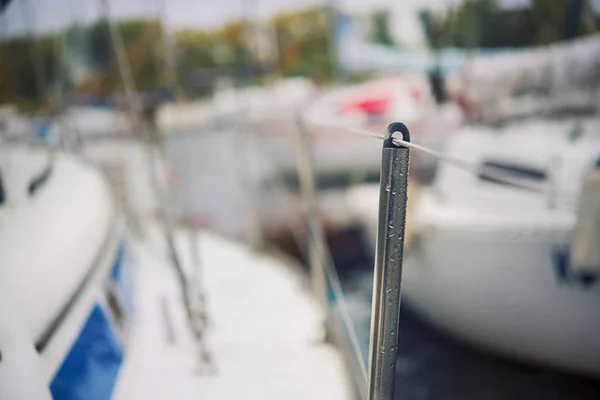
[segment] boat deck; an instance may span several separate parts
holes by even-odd
[[[193,274],[192,240],[196,240],[200,263],[199,283],[204,287],[208,320],[203,342],[212,361],[209,365],[202,361],[201,352],[189,329],[176,278],[168,259],[165,247],[157,232],[144,242],[136,242],[132,247],[137,265],[136,312],[128,337],[128,348],[124,366],[115,393],[117,399],[236,399],[351,399],[353,394],[341,353],[332,345],[323,342],[323,315],[312,298],[305,278],[284,260],[252,250],[243,244],[207,231],[200,232],[192,239],[183,231],[177,232],[176,241],[184,268],[189,274]]]

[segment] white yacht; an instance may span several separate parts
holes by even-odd
[[[117,343],[124,336],[131,304],[129,265],[126,261],[125,238],[119,229],[110,193],[102,177],[94,167],[72,156],[17,144],[5,144],[0,151],[0,165],[3,199],[0,209],[0,306],[2,317],[0,324],[0,393],[3,398],[47,399],[50,391],[55,398],[68,398],[59,394],[75,390],[84,390],[93,369],[104,364],[106,368],[96,384],[87,388],[92,391],[97,390],[116,374],[115,365],[122,359],[122,350]],[[85,352],[94,343],[98,344],[98,352]],[[77,382],[84,386],[68,388]]]
[[[78,156],[19,144],[4,144],[0,153],[0,399],[75,399],[105,400],[197,399],[351,399],[355,394],[342,356],[336,347],[323,340],[324,312],[313,298],[299,268],[286,259],[252,250],[249,246],[208,231],[199,232],[176,228],[172,236],[195,315],[192,320],[183,304],[184,292],[170,262],[161,227],[146,216],[139,236],[130,235],[121,222],[110,187],[98,168]]]
[[[584,174],[592,170],[600,157],[600,121],[596,119],[519,121],[499,129],[476,127],[461,130],[449,138],[444,154],[465,161],[463,167],[440,161],[433,183],[409,194],[409,209],[402,289],[405,300],[426,319],[448,333],[482,348],[526,361],[600,377],[600,278],[589,274],[577,274],[569,264],[569,255]],[[363,225],[374,249],[377,232],[378,185],[356,189],[348,195],[348,202]],[[464,165],[474,166],[466,171]]]
[[[352,134],[347,132],[345,127],[371,130],[384,133],[390,120],[401,114],[404,121],[415,133],[430,128],[425,125],[425,116],[441,120],[445,124],[445,129],[452,128],[459,122],[460,116],[434,111],[430,90],[424,75],[401,75],[395,76],[383,77],[364,83],[339,87],[327,90],[317,96],[308,97],[288,108],[286,113],[273,99],[262,116],[262,123],[257,125],[256,134],[259,142],[264,148],[265,152],[284,173],[295,174],[297,169],[297,161],[294,156],[297,145],[295,134],[298,129],[296,112],[299,106],[303,106],[304,128],[310,142],[315,173],[323,177],[355,176],[365,172],[378,172],[380,144],[371,137]]]

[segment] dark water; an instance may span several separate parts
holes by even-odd
[[[397,361],[396,398],[406,400],[460,399],[469,400],[545,400],[600,399],[600,382],[520,364],[497,357],[479,352],[459,343],[431,328],[403,303],[401,308],[399,353]],[[330,234],[328,238],[344,291],[357,331],[360,342],[365,345],[365,354],[368,344],[373,260],[369,250],[358,229],[351,229],[346,231]]]

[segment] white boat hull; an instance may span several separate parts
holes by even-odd
[[[415,234],[411,248],[406,249],[402,285],[403,300],[434,325],[456,337],[488,351],[544,366],[600,377],[600,281],[586,284],[569,272],[567,261],[568,238],[574,223],[567,218],[553,220],[541,219],[535,223],[530,221],[512,221],[499,215],[495,218],[484,217],[480,220],[466,209],[463,214],[449,212],[437,203],[432,193],[424,192],[415,207],[413,227],[432,227]],[[377,220],[374,216],[362,219],[373,249],[377,238]]]
[[[558,226],[548,229],[542,225],[537,229],[485,229],[454,226],[450,222],[435,232],[421,236],[407,258],[404,276],[404,292],[409,303],[431,322],[447,331],[479,346],[525,360],[593,375],[600,376],[600,282],[585,284],[568,273],[566,262],[567,239],[570,228]],[[547,232],[540,234],[539,228]]]
[[[143,227],[147,239],[130,237],[120,230],[108,185],[96,168],[70,155],[57,152],[53,156],[52,173],[35,194],[27,194],[28,183],[48,165],[48,152],[24,147],[0,150],[0,163],[9,200],[0,203],[0,389],[1,399],[34,399],[145,400],[170,398],[183,399],[349,399],[355,396],[342,356],[331,344],[323,342],[323,312],[314,300],[296,266],[278,257],[255,251],[249,246],[206,232],[194,233],[177,230],[174,239],[179,259],[189,286],[191,307],[198,311],[194,322],[200,326],[200,314],[208,315],[208,324],[193,331],[182,301],[182,292],[172,266],[162,227],[147,220]]]
[[[121,279],[124,266],[113,203],[108,186],[96,169],[72,155],[15,145],[4,147],[0,153],[0,162],[7,199],[0,207],[0,316],[0,339],[2,355],[0,366],[0,398],[66,398],[85,389],[92,393],[110,393],[123,350],[117,342],[123,331],[112,326],[109,298],[113,297],[116,306],[124,313],[121,302],[129,295],[122,290],[129,287]],[[31,183],[42,176],[46,176],[32,194]],[[89,375],[92,370],[101,375],[101,379]],[[93,345],[94,352],[87,351]]]
[[[472,167],[459,169],[454,163],[440,163],[433,184],[420,190],[418,196],[409,193],[406,240],[403,279],[403,295],[410,305],[433,324],[454,335],[479,347],[529,362],[600,377],[600,278],[578,276],[569,265],[571,238],[576,222],[576,210],[584,175],[599,158],[598,118],[577,120],[559,119],[551,121],[535,119],[522,121],[497,129],[486,127],[468,127],[454,134],[443,153]],[[349,199],[368,232],[372,245],[376,240],[378,187],[364,187]],[[491,164],[509,180],[500,184],[487,176]],[[519,184],[540,188],[534,191],[519,188]],[[573,140],[572,129],[579,129],[580,137]]]

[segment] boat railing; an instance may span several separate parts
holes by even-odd
[[[296,153],[288,156],[297,159],[296,169],[305,225],[303,229],[293,226],[292,230],[299,247],[305,249],[305,259],[309,267],[311,286],[315,297],[328,317],[326,327],[330,338],[339,343],[345,353],[360,397],[370,399],[393,399],[395,390],[395,371],[399,336],[398,328],[404,233],[405,227],[410,151],[415,150],[449,163],[472,173],[479,171],[478,166],[412,142],[407,128],[401,123],[391,123],[386,134],[332,122],[311,120],[299,109],[288,121],[294,132],[286,138],[292,142]],[[325,234],[324,223],[319,205],[319,197],[315,168],[315,145],[312,141],[310,131],[314,126],[345,132],[350,140],[357,134],[382,141],[381,158],[377,243],[375,259],[369,352],[365,358],[365,345],[359,338]],[[240,156],[236,161],[236,169],[248,223],[251,228],[247,237],[254,243],[262,242],[262,234],[257,215],[257,198],[247,179],[247,160]],[[231,119],[231,130],[236,131],[234,143],[242,149],[253,135],[251,125],[239,117]],[[548,194],[547,188],[516,181],[504,174],[490,171],[494,179],[544,195]],[[293,195],[294,189],[290,187],[281,171],[276,169],[275,178],[278,187]],[[77,139],[77,143],[81,144],[89,141],[120,140],[116,135],[99,135],[86,139]],[[193,297],[187,292],[189,284],[180,269],[176,267],[185,299]],[[141,137],[127,139],[151,146],[158,144]],[[178,265],[177,252],[172,244],[170,253],[173,264]],[[165,211],[164,221],[170,233],[172,222]],[[151,160],[147,167],[153,171],[158,167]],[[194,319],[194,310],[188,305],[189,318]],[[158,189],[160,198],[164,200],[164,189]]]
[[[275,186],[289,196],[301,197],[303,227],[292,225],[290,230],[308,265],[311,284],[314,295],[327,317],[326,330],[328,339],[338,343],[344,352],[358,392],[361,398],[378,399],[392,399],[394,392],[396,358],[398,346],[398,331],[401,273],[408,182],[409,148],[403,144],[410,143],[408,129],[401,123],[391,124],[387,133],[373,136],[372,132],[337,126],[326,126],[326,128],[339,129],[349,135],[344,140],[352,140],[354,134],[361,134],[382,139],[379,220],[380,229],[375,260],[375,269],[372,318],[369,351],[365,342],[361,344],[326,236],[320,204],[315,166],[314,146],[310,132],[317,122],[306,119],[303,109],[289,115],[268,117],[287,123],[286,127],[293,132],[282,132],[278,139],[287,143],[286,149],[293,149],[287,157],[296,159],[297,188],[292,187],[275,161],[271,160]],[[250,124],[240,124],[240,112],[233,123],[235,129],[244,133],[235,140],[244,140],[245,144],[257,138]],[[241,194],[249,203],[258,203],[251,190],[244,189]],[[247,178],[248,165],[237,165],[241,181]],[[259,145],[265,158],[270,158],[269,152]],[[246,210],[253,214],[259,213],[250,207]],[[246,221],[257,220],[251,216]]]
[[[293,117],[269,116],[269,120],[287,121],[295,132],[288,140],[294,140],[296,153],[298,181],[306,225],[302,236],[296,228],[295,235],[299,245],[306,248],[305,258],[309,266],[312,288],[316,297],[328,316],[327,328],[332,338],[340,343],[348,359],[355,384],[362,398],[373,400],[394,399],[396,358],[398,350],[398,331],[403,245],[405,228],[409,167],[409,152],[414,150],[476,175],[480,172],[480,165],[460,159],[434,149],[411,142],[408,130],[402,123],[390,123],[387,132],[374,132],[370,130],[329,121],[310,120],[300,109]],[[377,241],[374,272],[370,338],[368,360],[365,356],[364,343],[360,342],[325,234],[324,223],[319,205],[319,193],[315,171],[315,145],[312,141],[310,133],[315,127],[341,132],[348,135],[343,140],[354,140],[357,134],[382,141],[379,195]],[[554,201],[555,191],[551,185],[540,185],[517,179],[501,171],[490,170],[485,174],[495,181],[548,198],[549,207],[575,210],[575,204]],[[278,185],[288,191],[292,191],[280,172],[275,175]]]
[[[306,127],[308,123],[299,115],[297,122],[299,180],[303,188],[302,193],[304,200],[307,204],[307,218],[309,226],[307,237],[310,267],[315,294],[318,298],[326,299],[324,292],[331,289],[334,294],[331,304],[322,299],[323,306],[334,311],[330,314],[342,316],[339,320],[342,324],[342,338],[359,367],[353,374],[360,394],[363,398],[374,399],[390,399],[394,398],[396,358],[398,349],[398,333],[402,260],[407,198],[409,159],[409,149],[394,142],[392,135],[400,133],[400,140],[410,142],[408,128],[400,123],[394,123],[389,126],[387,135],[383,137],[381,164],[378,233],[375,261],[368,366],[365,359],[331,254],[324,235],[322,223],[319,219],[314,176],[312,153]],[[350,129],[349,133],[365,133]],[[334,329],[340,325],[333,320]]]

